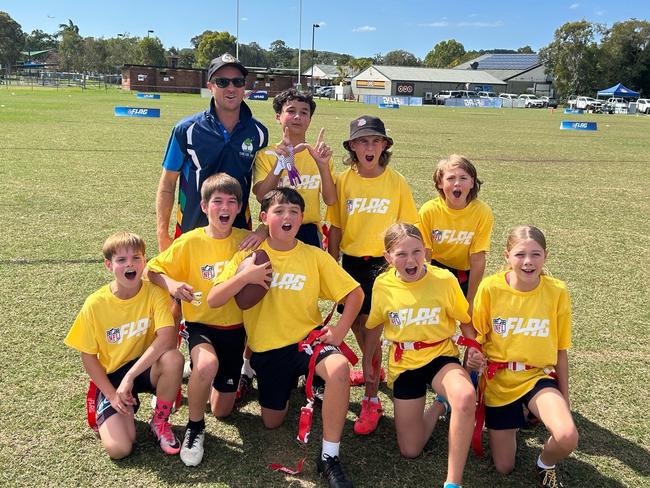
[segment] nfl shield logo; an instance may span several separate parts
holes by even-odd
[[[348,199],[346,202],[347,213],[350,214],[352,214],[353,210],[353,203],[351,199]]]
[[[392,325],[397,326],[402,326],[401,321],[398,313],[396,312],[389,312],[388,315],[389,320]]]
[[[106,333],[107,342],[111,344],[114,344],[119,342],[121,337],[120,330],[119,328],[110,328]]]
[[[215,272],[214,265],[206,265],[201,267],[201,275],[203,279],[208,280],[213,280],[215,277]]]
[[[505,334],[506,330],[506,320],[498,317],[493,319],[493,329],[496,334],[501,335]]]
[[[441,231],[436,229],[431,231],[433,241],[440,242],[442,239],[442,233]]]

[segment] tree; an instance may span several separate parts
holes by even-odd
[[[122,66],[126,64],[137,64],[139,53],[139,42],[138,38],[125,35],[107,39],[106,41],[107,57],[106,61],[109,72],[119,72]]]
[[[49,34],[39,29],[35,29],[25,37],[24,50],[29,51],[37,51],[51,49],[56,49],[58,46],[58,41],[56,35]]]
[[[90,37],[83,38],[83,51],[84,55],[83,66],[84,71],[102,74],[112,72],[111,68],[107,61],[108,57],[108,51],[107,42],[104,38],[97,39]]]
[[[287,46],[283,40],[276,40],[271,43],[269,52],[270,52],[271,63],[273,67],[283,68],[287,68],[291,67],[293,55],[293,50]],[[311,64],[311,56],[310,58],[310,66]]]
[[[528,45],[527,45],[517,49],[517,53],[524,54],[534,54],[534,52],[532,48]]]
[[[20,25],[5,12],[0,11],[0,63],[3,67],[7,67],[10,71],[12,66],[19,58],[20,52],[24,45],[25,35]]]
[[[609,29],[605,33],[601,44],[600,57],[603,74],[603,82],[607,87],[620,82],[632,89],[641,90],[645,95],[650,94],[650,23],[644,20],[630,19],[631,20],[616,23]]]
[[[354,76],[372,65],[374,62],[373,58],[362,57],[360,58],[354,58],[349,61],[348,65],[352,72]]]
[[[425,56],[423,64],[427,67],[434,68],[450,68],[460,63],[466,53],[464,46],[459,42],[454,39],[438,42],[431,51]]]
[[[225,31],[223,32],[212,32],[202,34],[198,45],[195,52],[196,54],[196,61],[199,66],[207,67],[212,59],[226,53],[235,54],[236,38],[229,33]]]
[[[179,51],[178,56],[179,56],[178,65],[180,67],[186,68],[190,68],[194,67],[196,61],[195,50],[190,48],[184,48]]]
[[[584,94],[594,92],[598,87],[598,47],[595,41],[596,35],[602,32],[602,26],[584,20],[566,23],[555,31],[554,40],[547,46],[540,50],[540,59],[545,66],[546,72],[554,77],[554,83],[560,97],[564,98],[572,94]]]
[[[79,33],[79,28],[70,18],[68,24],[59,24],[60,31],[56,34],[61,38],[59,45],[59,58],[60,66],[64,71],[83,72],[83,40]]]
[[[249,44],[240,44],[239,49],[239,60],[246,66],[265,67],[269,65],[269,53],[254,41]]]
[[[421,64],[419,59],[411,53],[403,50],[395,50],[387,53],[383,58],[383,64],[391,66],[418,66]]]
[[[165,50],[159,38],[155,37],[145,37],[140,40],[138,44],[138,64],[141,64],[155,66],[166,66],[167,64],[165,54]]]

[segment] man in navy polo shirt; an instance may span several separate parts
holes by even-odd
[[[224,172],[237,179],[242,186],[243,194],[242,210],[233,223],[234,227],[251,229],[251,222],[248,201],[251,185],[253,164],[256,152],[268,144],[268,129],[253,117],[251,111],[243,101],[245,90],[245,80],[248,70],[233,56],[227,53],[212,60],[208,69],[208,87],[213,96],[208,110],[193,115],[182,120],[174,127],[167,147],[156,197],[157,237],[160,252],[165,250],[175,237],[194,228],[207,225],[207,219],[200,207],[200,188],[206,178],[218,172]],[[179,179],[178,206],[176,229],[173,237],[169,235],[169,226],[176,188]],[[242,247],[253,247],[264,239],[266,235],[259,236],[252,234],[242,243]]]

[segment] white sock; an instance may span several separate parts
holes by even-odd
[[[364,399],[370,399],[368,400],[372,403],[379,403],[379,399],[378,396],[374,396],[369,398],[368,397],[364,397]]]
[[[323,437],[322,444],[322,459],[324,460],[326,459],[326,455],[330,457],[334,457],[339,455],[340,442],[332,442],[326,441]]]
[[[251,378],[255,376],[255,372],[251,366],[250,365],[250,361],[248,358],[244,358],[243,367],[242,365],[241,373]]]
[[[537,466],[543,469],[551,469],[555,467],[555,465],[553,465],[549,466],[543,463],[541,459],[541,455],[539,455],[537,461]]]

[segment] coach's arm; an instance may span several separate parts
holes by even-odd
[[[158,186],[156,197],[156,213],[157,239],[160,253],[165,250],[172,244],[173,237],[169,235],[169,227],[171,215],[174,203],[174,198],[176,190],[176,186],[180,173],[163,169]]]

